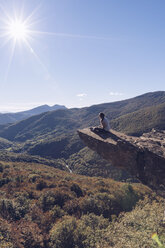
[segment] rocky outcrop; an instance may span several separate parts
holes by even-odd
[[[81,130],[77,130],[80,137],[86,145],[107,160],[111,162],[112,165],[126,170],[139,179],[143,183],[153,188],[158,189],[165,189],[165,131],[160,131],[152,130],[152,132],[143,134],[141,137],[128,136],[122,133],[117,132],[113,130],[110,132],[102,132],[98,130],[94,131],[93,129],[88,128]]]

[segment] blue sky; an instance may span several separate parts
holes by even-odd
[[[63,104],[69,107],[79,107],[88,106],[105,102],[111,102],[129,98],[148,92],[160,90],[165,90],[165,72],[164,68],[165,64],[165,17],[164,13],[165,9],[165,0],[40,0],[0,0],[0,85],[0,111],[18,111],[31,108],[43,104]],[[4,31],[11,21],[17,19],[21,22],[27,19],[29,15],[28,28],[30,31],[27,35],[26,40],[16,40],[14,50],[14,38],[9,34],[4,37]]]

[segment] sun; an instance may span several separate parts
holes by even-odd
[[[28,29],[26,25],[23,21],[19,20],[14,20],[16,21],[11,21],[8,26],[8,35],[12,38],[16,40],[26,40],[28,37]]]

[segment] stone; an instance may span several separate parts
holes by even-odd
[[[165,131],[153,130],[151,132],[143,134],[141,137],[128,136],[122,133],[112,130],[109,132],[103,131],[99,131],[95,132],[94,129],[88,128],[83,129],[78,131],[79,136],[85,144],[90,148],[95,151],[105,159],[111,162],[113,166],[127,170],[130,173],[135,177],[139,179],[142,183],[154,189],[165,189]]]

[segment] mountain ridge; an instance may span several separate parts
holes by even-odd
[[[75,132],[79,128],[83,128],[87,126],[91,126],[99,124],[98,117],[98,113],[103,112],[107,115],[110,120],[111,121],[127,114],[142,110],[148,107],[152,108],[156,106],[156,105],[165,104],[165,91],[160,91],[156,92],[147,93],[137,97],[126,100],[110,103],[105,103],[79,109],[74,108],[72,109],[62,109],[54,111],[42,113],[31,117],[16,123],[3,127],[0,131],[0,137],[6,138],[10,140],[23,141],[36,137],[37,135],[46,134],[49,132],[55,132],[57,136],[62,133]],[[140,132],[144,131],[142,126]],[[151,124],[151,129],[154,128]]]
[[[52,106],[46,105],[42,105],[29,110],[17,112],[15,113],[0,113],[0,125],[11,123],[17,122],[30,117],[34,115],[41,114],[41,113],[55,110],[60,109],[65,109],[67,108],[63,105],[60,105],[56,104]]]

